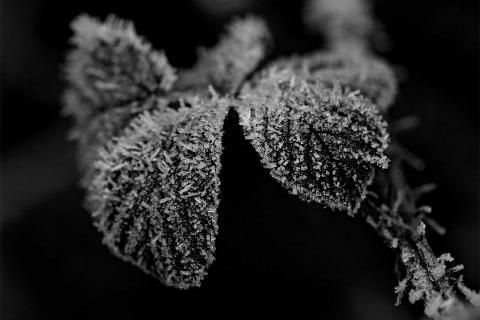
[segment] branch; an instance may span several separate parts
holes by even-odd
[[[472,319],[480,314],[480,295],[464,286],[461,273],[464,265],[452,265],[453,257],[448,253],[436,257],[426,238],[426,229],[427,225],[442,235],[444,229],[428,216],[431,211],[430,206],[418,206],[417,201],[424,193],[433,189],[431,184],[412,189],[406,182],[403,170],[401,154],[394,151],[390,153],[392,159],[391,167],[386,172],[380,172],[377,181],[383,194],[370,193],[359,211],[361,215],[398,256],[398,269],[404,271],[398,275],[401,280],[395,290],[397,297],[396,305],[399,305],[404,295],[408,293],[408,299],[411,304],[423,300],[425,316],[435,319]]]

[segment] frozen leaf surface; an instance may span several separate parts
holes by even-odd
[[[216,210],[219,202],[221,142],[223,122],[227,110],[226,102],[216,99],[206,101],[195,98],[186,98],[177,111],[161,105],[154,111],[144,112],[133,121],[122,136],[114,139],[100,153],[100,159],[94,164],[95,173],[88,191],[88,205],[97,227],[104,235],[104,242],[115,254],[139,267],[168,285],[180,288],[199,286],[206,273],[207,268],[214,261],[215,239],[218,231]]]
[[[245,134],[259,154],[265,167],[270,169],[271,175],[292,193],[307,201],[315,201],[336,209],[346,210],[351,214],[355,213],[366,193],[366,187],[372,182],[375,166],[386,168],[389,161],[384,154],[388,141],[386,126],[374,105],[358,93],[343,89],[339,85],[332,86],[313,85],[290,70],[273,68],[266,71],[251,84],[243,89],[241,96],[242,106],[238,108]]]

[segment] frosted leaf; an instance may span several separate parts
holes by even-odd
[[[374,106],[357,92],[344,91],[338,86],[330,87],[314,85],[296,76],[290,69],[278,70],[272,68],[262,74],[254,83],[243,88],[241,95],[242,106],[238,108],[242,125],[246,135],[258,152],[265,167],[269,169],[272,176],[293,194],[305,200],[318,202],[335,209],[345,210],[350,214],[355,213],[366,194],[366,187],[372,182],[375,166],[387,168],[388,160],[384,153],[388,143],[388,136],[385,123]]]
[[[271,65],[280,68],[289,68],[302,77],[313,83],[318,82],[332,86],[337,83],[343,86],[349,87],[352,91],[359,90],[362,95],[370,99],[384,113],[393,102],[397,92],[397,81],[392,69],[384,62],[380,59],[371,56],[337,52],[318,52],[309,55],[280,60]]]
[[[99,160],[94,163],[95,173],[88,189],[87,205],[99,230],[104,234],[104,242],[115,254],[139,267],[167,285],[182,288],[199,286],[214,258],[215,240],[218,230],[216,210],[219,202],[221,144],[223,121],[228,107],[224,100],[213,99],[209,101],[192,98],[190,108],[182,106],[177,110],[165,108],[145,112],[132,121],[123,136],[114,139],[100,151]]]
[[[77,143],[78,162],[83,175],[82,184],[88,184],[92,165],[98,156],[98,152],[99,148],[103,147],[113,138],[122,134],[125,128],[129,125],[130,121],[143,112],[150,110],[161,108],[166,108],[166,99],[151,97],[145,100],[133,101],[119,108],[113,108],[104,111],[86,121],[79,122],[70,132],[70,138],[74,139]],[[75,103],[79,106],[89,103],[83,101],[76,91],[68,91],[69,99],[78,99]]]
[[[169,90],[175,79],[174,71],[169,65],[163,53],[152,50],[150,45],[136,34],[133,25],[129,22],[110,16],[103,23],[86,15],[81,15],[74,20],[71,25],[74,32],[71,42],[75,47],[68,55],[65,71],[68,87],[64,94],[64,113],[73,116],[75,120],[75,125],[70,136],[78,142],[79,160],[82,171],[87,177],[91,164],[96,156],[98,149],[113,137],[121,133],[130,120],[141,112],[152,108],[155,104],[155,95],[162,94]]]
[[[87,104],[80,106],[73,104],[67,104],[66,112],[74,115],[78,121],[86,119],[90,114],[110,108],[121,107],[137,99],[144,99],[155,93],[162,93],[169,90],[175,80],[174,71],[168,62],[163,52],[154,51],[149,44],[136,34],[132,23],[110,16],[103,23],[87,15],[81,15],[72,22],[71,26],[74,32],[71,42],[76,47],[68,55],[65,70],[67,79],[72,90],[78,91],[78,93]]]
[[[180,82],[183,82],[185,87],[192,86],[199,86],[212,85],[222,93],[234,93],[238,88],[242,81],[254,70],[266,53],[267,47],[270,40],[270,34],[264,21],[258,18],[252,17],[235,20],[227,26],[227,31],[220,39],[219,43],[213,48],[200,50],[198,61],[192,70],[180,75]]]

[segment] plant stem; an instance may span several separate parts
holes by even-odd
[[[401,152],[391,151],[392,162],[389,169],[378,173],[377,181],[381,195],[371,192],[362,204],[360,214],[366,221],[397,254],[397,270],[401,270],[403,274],[398,274],[400,281],[395,290],[397,297],[396,305],[399,305],[404,295],[408,292],[408,298],[411,304],[423,299],[425,316],[435,319],[471,319],[480,312],[480,295],[464,286],[460,272],[464,269],[462,265],[448,266],[453,260],[450,254],[443,254],[437,257],[428,243],[426,236],[426,224],[441,232],[445,230],[426,215],[431,211],[430,207],[424,206],[418,207],[416,202],[425,191],[432,190],[431,186],[426,186],[413,189],[406,183],[402,165]],[[461,297],[465,297],[471,304],[465,304]],[[475,310],[470,305],[475,306],[479,309]]]

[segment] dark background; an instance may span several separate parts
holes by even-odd
[[[214,44],[223,26],[232,15],[253,12],[265,17],[274,34],[275,55],[309,51],[322,45],[322,38],[305,32],[300,19],[301,1],[245,0],[139,1],[107,1],[1,0],[1,319],[74,319],[219,318],[272,316],[294,319],[416,319],[421,313],[421,306],[394,307],[394,256],[361,219],[327,211],[316,205],[303,203],[283,190],[261,166],[253,149],[243,138],[233,113],[228,117],[225,128],[221,203],[219,211],[220,233],[217,242],[217,259],[201,289],[182,291],[167,288],[134,267],[117,259],[103,246],[82,204],[82,192],[78,187],[73,144],[64,140],[71,122],[61,117],[59,97],[63,87],[58,75],[70,35],[68,24],[77,13],[84,12],[103,18],[110,12],[134,21],[138,32],[148,38],[156,48],[165,49],[170,62],[177,67],[194,63],[196,46]],[[465,265],[465,281],[475,289],[479,289],[479,50],[478,1],[378,0],[374,9],[390,38],[391,47],[381,54],[397,66],[402,79],[400,94],[390,116],[394,119],[413,114],[422,118],[420,127],[399,137],[404,145],[425,160],[428,169],[409,178],[413,185],[429,182],[438,183],[438,189],[424,200],[434,208],[433,216],[449,231],[443,238],[430,232],[431,243],[436,253],[451,252],[458,262]]]

